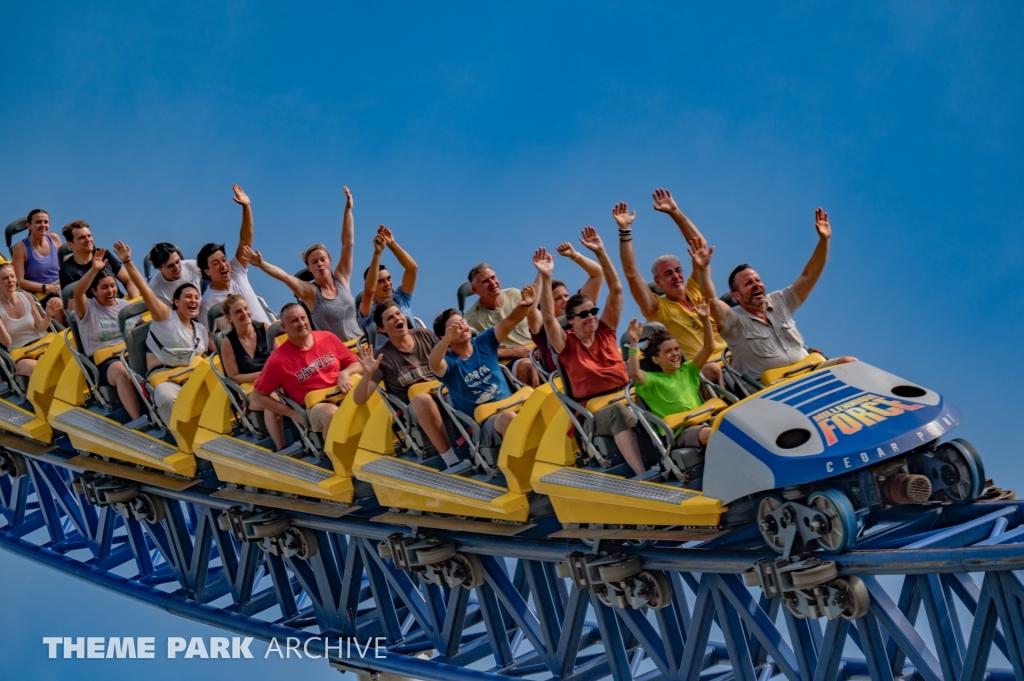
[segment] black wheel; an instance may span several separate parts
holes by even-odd
[[[0,450],[0,475],[6,475],[14,479],[20,478],[27,474],[27,464],[23,456],[9,450]]]
[[[772,550],[781,553],[785,550],[785,540],[778,535],[781,529],[777,524],[775,519],[768,516],[783,504],[782,500],[774,494],[765,494],[758,503],[756,516],[761,536]]]
[[[295,557],[301,560],[308,560],[314,557],[318,552],[318,542],[314,531],[307,528],[292,526],[286,531],[289,539],[296,550]]]
[[[485,570],[481,559],[477,555],[459,553],[452,558],[453,566],[451,573],[452,580],[448,585],[452,587],[459,585],[466,589],[473,589],[482,586],[485,581]]]
[[[965,440],[958,438],[939,445],[935,453],[935,458],[944,463],[938,474],[945,487],[941,491],[948,500],[956,504],[970,503],[980,497],[984,489],[985,479],[984,468],[980,457],[972,445]]]
[[[145,492],[141,492],[133,499],[131,503],[134,515],[150,524],[157,524],[165,518],[165,512],[163,504],[156,498]]]
[[[846,607],[841,615],[844,619],[851,620],[859,619],[868,613],[870,606],[870,595],[866,586],[860,578],[856,576],[837,578],[835,584],[845,595]]]
[[[643,594],[646,598],[649,607],[654,610],[659,610],[670,604],[672,597],[672,588],[671,581],[665,573],[659,570],[645,570],[636,575],[636,579],[643,584]]]
[[[124,484],[113,488],[108,488],[104,490],[104,499],[106,503],[111,504],[125,503],[130,501],[140,494],[138,486],[135,482],[124,481]]]

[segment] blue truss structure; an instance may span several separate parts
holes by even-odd
[[[742,573],[768,554],[754,527],[698,544],[634,549],[646,569],[666,571],[672,583],[671,603],[660,610],[609,607],[590,589],[581,589],[556,574],[555,564],[571,552],[589,550],[578,541],[437,531],[433,534],[455,540],[460,553],[480,556],[486,577],[478,588],[438,586],[381,558],[377,542],[410,529],[351,515],[336,519],[290,512],[293,524],[313,531],[320,549],[306,561],[263,552],[256,544],[239,542],[218,526],[217,517],[232,504],[201,484],[181,492],[141,485],[163,507],[163,519],[154,524],[89,504],[71,483],[80,474],[66,464],[70,456],[55,450],[27,458],[25,475],[0,477],[0,546],[14,553],[182,617],[262,640],[319,637],[308,649],[323,654],[322,637],[384,637],[387,656],[363,659],[331,647],[329,660],[339,668],[367,672],[381,671],[435,681],[503,681],[524,677],[570,681],[659,681],[760,681],[775,677],[803,681],[850,678],[997,681],[1024,678],[1024,549],[1024,502],[1002,501],[931,507],[888,519],[859,539],[853,551],[835,557],[840,575],[859,575],[870,593],[870,609],[855,621],[798,619],[781,603],[743,585]],[[895,600],[879,582],[881,576],[900,576],[903,583]],[[1013,668],[988,669],[993,644]]]

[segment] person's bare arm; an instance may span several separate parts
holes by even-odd
[[[220,353],[225,375],[234,382],[238,384],[255,381],[259,377],[259,372],[243,374],[239,373],[237,361],[233,347],[229,339],[226,336],[222,339]]]
[[[445,359],[445,355],[451,343],[458,339],[462,331],[461,325],[453,324],[447,327],[445,333],[435,345],[430,354],[428,359],[429,367],[436,377],[440,379],[447,373],[447,364]]]
[[[161,300],[156,295],[149,287],[141,272],[136,268],[132,259],[130,247],[120,241],[116,241],[113,245],[115,253],[122,262],[122,272],[126,272],[128,276],[145,302],[153,320],[160,322],[166,321],[170,316],[172,310]]]
[[[533,302],[527,314],[527,321],[531,334],[538,334],[543,327],[543,316],[540,310],[540,301],[542,297],[540,294],[541,280],[541,276],[539,272],[533,284],[535,293]]]
[[[601,315],[601,321],[607,326],[613,329],[617,327],[623,305],[623,288],[614,265],[609,257],[601,239],[596,230],[588,225],[582,232],[581,243],[593,252],[601,265],[608,287],[608,294]]]
[[[34,327],[37,331],[44,332],[48,330],[50,322],[53,319],[51,306],[48,305],[45,312],[41,312],[38,304],[34,299],[28,302],[30,311],[33,316]]]
[[[494,326],[494,333],[498,343],[503,342],[514,329],[527,315],[529,311],[533,306],[535,293],[533,283],[521,289],[522,298],[519,304],[503,319]],[[519,350],[529,350],[526,348],[516,348]]]
[[[352,376],[358,374],[362,374],[362,368],[359,362],[353,362],[339,372],[336,382],[337,386],[343,394],[347,394],[352,388]]]
[[[74,289],[74,300],[75,310],[79,320],[83,320],[87,312],[87,292],[93,281],[106,264],[105,258],[106,250],[101,248],[94,250],[91,268],[78,281]]]
[[[316,294],[315,285],[309,282],[303,281],[264,260],[260,251],[246,246],[244,250],[247,261],[272,277],[286,284],[299,299],[311,310],[315,304]]]
[[[352,398],[356,405],[363,405],[369,400],[378,384],[372,379],[381,365],[383,357],[383,353],[375,357],[373,349],[367,345],[359,348],[358,357],[362,370],[362,379],[356,386]]]
[[[635,210],[630,214],[626,202],[621,202],[613,207],[612,211],[613,217],[619,228],[620,258],[624,270],[624,274],[632,296],[640,308],[642,314],[646,317],[652,317],[656,312],[659,305],[658,297],[650,290],[643,275],[638,269],[633,248],[631,226],[635,218]]]
[[[695,238],[704,240],[703,236],[692,221],[679,209],[669,190],[660,188],[651,193],[654,201],[654,210],[668,214],[672,218],[682,233],[684,240],[688,242]]]
[[[820,206],[816,211],[816,228],[819,238],[818,243],[809,261],[800,275],[794,282],[792,286],[802,302],[806,300],[816,284],[822,273],[828,257],[831,233],[831,228],[827,214]]]
[[[727,319],[731,311],[730,306],[718,298],[711,278],[710,263],[714,249],[713,245],[710,249],[703,240],[695,239],[690,242],[689,250],[693,270],[701,290],[701,294],[711,306],[711,315],[719,329],[724,328]]]
[[[270,394],[264,393],[254,388],[249,397],[251,406],[256,410],[269,411],[282,416],[290,418],[300,425],[304,425],[305,421],[301,413],[293,409],[283,402],[275,399]]]
[[[346,202],[344,210],[341,234],[341,255],[335,270],[335,277],[351,290],[350,282],[353,269],[354,247],[355,241],[353,208],[354,200],[348,187],[343,185],[343,190],[346,196]]]
[[[593,300],[598,300],[603,280],[603,272],[600,264],[579,253],[570,242],[564,242],[557,247],[556,251],[576,264],[587,273],[588,278],[579,291]]]
[[[645,382],[645,372],[640,368],[638,344],[643,330],[643,325],[638,319],[633,319],[629,324],[627,331],[630,338],[627,367],[631,378],[636,384],[640,385]]]
[[[711,311],[711,307],[707,299],[701,299],[692,301],[696,312],[701,319],[703,327],[703,344],[701,348],[692,360],[696,367],[700,369],[705,365],[711,356],[715,348],[715,343],[714,332],[710,317]]]
[[[386,239],[379,233],[373,239],[374,250],[365,280],[360,302],[360,314],[364,316],[369,315],[372,308],[374,295],[379,279],[379,267],[382,252],[386,244]]]
[[[126,268],[122,267],[116,276],[118,280],[124,285],[128,298],[133,299],[140,296],[140,292],[133,282],[131,280]]]
[[[554,258],[544,248],[540,248],[535,251],[533,262],[541,277],[540,289],[539,294],[541,298],[541,310],[548,339],[548,343],[556,354],[564,351],[566,340],[566,335],[554,313],[554,300],[551,288],[551,282],[554,264]]]
[[[401,288],[406,294],[412,295],[416,284],[418,272],[418,264],[395,240],[390,230],[382,224],[377,232],[385,237],[387,247],[391,250],[394,255],[403,269]]]
[[[244,249],[252,247],[254,232],[252,212],[250,199],[237,184],[233,184],[232,187],[234,194],[233,200],[237,203],[242,206],[242,218],[239,236],[239,242],[236,249],[235,258],[243,267],[247,267],[249,262]]]

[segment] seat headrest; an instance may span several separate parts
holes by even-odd
[[[10,253],[14,235],[27,229],[27,219],[23,217],[18,219],[7,225],[5,232],[6,244]]]
[[[222,302],[214,305],[209,309],[207,317],[207,329],[211,331],[217,329],[215,322],[221,317],[225,315],[224,304]]]
[[[643,326],[639,343],[641,347],[655,330],[666,330],[665,326],[658,322],[646,322]],[[631,341],[627,331],[621,335],[619,343],[623,361],[628,361],[628,351]],[[651,363],[648,365],[654,368],[648,369],[643,366],[647,358],[641,358],[641,365],[644,370],[658,370],[656,365]],[[685,355],[683,360],[686,361]]]
[[[738,304],[733,297],[731,291],[720,296],[720,299],[731,307],[736,307]]]
[[[306,267],[301,270],[296,272],[294,276],[302,281],[309,282],[314,282],[314,277],[311,272]]]
[[[149,309],[144,301],[137,301],[122,308],[118,313],[118,326],[123,338],[125,334],[125,328],[128,320],[142,314]]]
[[[62,304],[65,309],[69,309],[69,302],[74,298],[74,291],[77,284],[77,281],[70,283],[66,286],[62,288],[61,295]]]
[[[140,376],[146,376],[147,372],[147,363],[146,359],[147,347],[146,343],[151,323],[147,322],[138,325],[129,331],[124,337],[128,358],[128,362],[133,372]]]
[[[268,330],[268,338],[272,339],[275,338],[283,333],[283,325],[281,321],[277,320],[271,324]]]
[[[77,315],[73,309],[68,311],[67,315],[68,327],[76,349],[80,354],[84,354],[84,347],[79,332],[77,321]]]
[[[468,281],[461,284],[457,291],[457,300],[460,313],[464,314],[467,299],[471,296],[475,295],[472,290],[472,284]]]
[[[58,249],[58,262],[61,263],[71,254],[71,249],[70,245],[64,241]]]
[[[153,268],[152,261],[149,253],[147,253],[143,260],[143,265],[144,275],[147,280],[151,277],[152,272]]]
[[[649,282],[647,285],[650,291],[656,295],[661,296],[665,294],[664,290],[660,288],[657,284],[653,282]]]

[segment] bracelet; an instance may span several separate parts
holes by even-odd
[[[628,355],[631,356],[636,356],[640,354],[640,353],[639,349],[632,349],[632,348],[628,350]]]
[[[620,235],[619,242],[622,243],[631,242],[632,238],[631,237],[625,238],[621,236]]]
[[[618,230],[620,235],[624,234],[628,234],[631,233],[631,228],[623,228],[625,229],[620,229]]]
[[[122,264],[130,263],[131,262],[131,258],[130,257],[128,258],[122,259]]]

